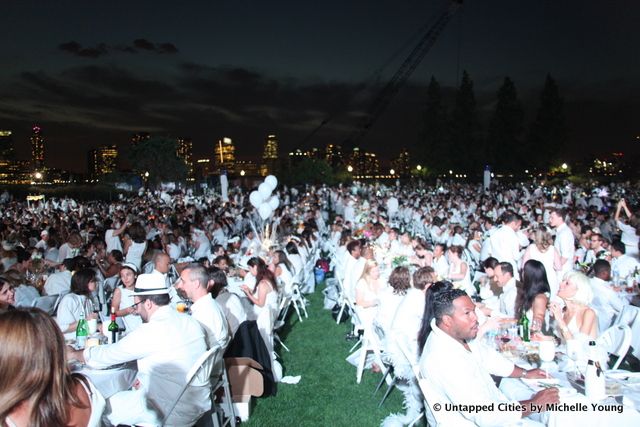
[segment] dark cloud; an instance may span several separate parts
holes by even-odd
[[[83,48],[78,42],[74,41],[69,42],[60,44],[58,47],[60,50],[82,57],[93,58],[97,58],[104,55],[108,54],[108,47],[103,43],[98,44],[96,47],[91,47]]]
[[[59,44],[58,49],[67,53],[86,58],[97,58],[108,54],[112,52],[137,53],[141,51],[150,52],[160,54],[177,54],[180,50],[172,43],[167,42],[161,43],[154,43],[146,39],[141,39],[133,40],[133,46],[127,45],[120,45],[110,46],[105,43],[100,43],[94,47],[83,47],[78,41],[71,41]]]
[[[156,48],[155,44],[145,39],[135,39],[133,43],[134,47],[138,49],[143,50],[155,51],[157,49]]]

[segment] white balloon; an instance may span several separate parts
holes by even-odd
[[[270,208],[274,211],[279,207],[280,202],[277,196],[271,196],[266,202],[269,204]]]
[[[266,203],[262,203],[258,208],[258,212],[260,216],[263,220],[265,220],[271,215],[272,211],[270,206]]]
[[[272,190],[267,183],[261,183],[258,188],[258,191],[263,200],[265,200],[269,198]]]
[[[265,179],[264,182],[270,186],[271,190],[273,190],[277,187],[278,181],[276,177],[272,175],[268,175]]]
[[[258,191],[254,191],[250,193],[249,200],[252,206],[256,208],[257,208],[261,205],[263,201],[262,197]]]

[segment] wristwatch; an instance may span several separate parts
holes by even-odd
[[[520,368],[522,369],[521,375],[520,373],[520,378],[525,378],[528,372],[528,370]]]

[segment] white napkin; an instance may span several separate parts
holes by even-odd
[[[299,376],[286,376],[282,378],[281,377],[280,383],[291,384],[298,384],[301,379],[301,378],[300,374]]]

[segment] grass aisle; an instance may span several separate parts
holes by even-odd
[[[256,404],[246,426],[378,426],[389,413],[402,411],[402,396],[398,390],[393,390],[382,407],[378,409],[378,404],[384,392],[383,388],[373,397],[373,392],[382,375],[365,370],[361,384],[356,384],[356,368],[344,360],[354,342],[345,340],[345,336],[350,328],[350,322],[336,325],[329,311],[322,309],[323,295],[321,290],[324,286],[318,286],[315,293],[308,296],[310,303],[307,307],[309,318],[300,323],[294,311],[290,317],[286,329],[279,335],[292,352],[288,353],[283,349],[278,349],[284,369],[284,375],[303,376],[297,385],[278,384],[278,392],[276,397],[255,399]]]

